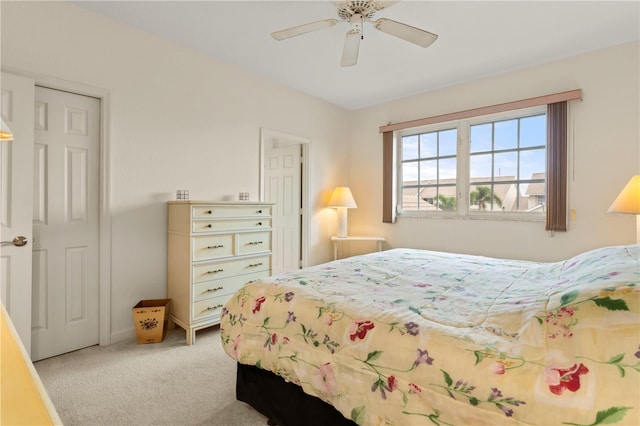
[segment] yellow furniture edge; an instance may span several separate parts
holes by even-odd
[[[2,310],[0,318],[0,379],[1,383],[0,400],[0,425],[63,425],[56,409],[49,397],[33,364],[17,333],[13,324],[5,309],[4,304],[0,303]]]

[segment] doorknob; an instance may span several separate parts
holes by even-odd
[[[17,236],[11,241],[0,241],[0,244],[12,244],[15,246],[19,247],[24,246],[28,243],[28,239],[26,237],[22,236]]]

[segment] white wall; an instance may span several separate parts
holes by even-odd
[[[19,71],[106,89],[110,95],[110,148],[112,247],[111,293],[112,313],[111,333],[114,341],[134,335],[131,308],[140,300],[166,297],[166,201],[175,198],[175,189],[189,189],[191,199],[213,200],[236,199],[238,191],[248,191],[256,201],[259,187],[259,141],[260,127],[311,139],[310,194],[311,206],[308,262],[316,264],[333,258],[328,237],[335,232],[335,216],[324,207],[333,186],[346,184],[347,156],[336,158],[334,152],[343,152],[348,139],[348,116],[342,109],[275,84],[233,67],[109,20],[72,4],[61,2],[2,2],[2,70]]]
[[[105,89],[110,95],[109,130],[111,151],[112,335],[114,341],[134,335],[130,308],[139,300],[164,297],[166,289],[166,201],[175,197],[175,189],[189,189],[192,199],[222,200],[248,190],[256,200],[258,191],[259,131],[261,127],[311,139],[311,198],[309,262],[314,265],[332,258],[328,237],[335,232],[335,212],[324,207],[334,186],[350,184],[360,208],[349,211],[351,234],[378,234],[387,238],[386,248],[405,246],[541,260],[559,259],[593,247],[635,241],[634,218],[606,215],[605,210],[631,175],[640,172],[638,44],[624,46],[528,70],[520,71],[358,111],[350,112],[275,84],[228,65],[119,24],[65,2],[1,2],[2,32],[1,67]],[[574,104],[575,136],[569,192],[570,208],[577,210],[577,219],[569,223],[569,232],[548,237],[542,223],[400,219],[396,225],[381,224],[381,137],[378,132],[379,125],[567,90],[582,87],[585,101]],[[347,144],[351,144],[351,155],[344,155]]]
[[[517,71],[358,111],[352,116],[351,173],[350,185],[359,209],[349,210],[352,233],[382,235],[391,247],[413,247],[512,258],[539,260],[559,260],[595,247],[636,242],[635,217],[606,214],[606,210],[632,175],[640,173],[639,44],[633,43],[529,69]],[[399,218],[396,224],[382,224],[382,136],[378,132],[379,126],[392,122],[400,122],[564,91],[583,88],[583,101],[572,101],[569,115],[573,117],[573,134],[570,138],[569,209],[576,209],[576,220],[568,222],[569,231],[551,237],[544,230],[544,223],[443,219],[417,219]]]

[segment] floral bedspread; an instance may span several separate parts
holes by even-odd
[[[225,306],[221,321],[222,344],[227,354],[239,362],[264,368],[302,387],[305,392],[327,401],[359,425],[487,425],[510,424],[557,425],[640,424],[640,244],[596,249],[558,263],[537,263],[409,249],[395,249],[331,262],[292,273],[274,276],[241,288]]]

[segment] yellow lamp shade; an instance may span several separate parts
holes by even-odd
[[[349,187],[336,187],[332,195],[327,207],[332,207],[357,208],[357,205],[353,197]]]
[[[13,140],[13,134],[8,126],[0,116],[1,125],[0,126],[0,140],[4,141],[8,141]]]
[[[634,214],[640,214],[640,175],[634,175],[622,190],[607,211],[611,213]]]

